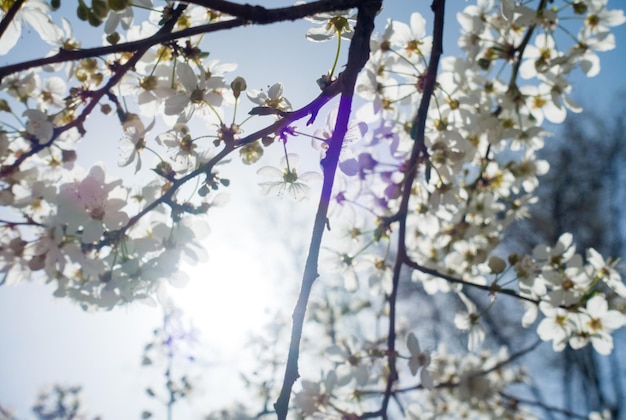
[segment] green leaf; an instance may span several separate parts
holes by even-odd
[[[258,107],[251,108],[253,109],[249,112],[249,115],[274,115],[278,114],[278,110],[274,108],[262,106],[258,106]]]

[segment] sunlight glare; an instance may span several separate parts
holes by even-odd
[[[261,330],[266,323],[270,321],[272,308],[276,308],[276,273],[267,252],[261,254],[262,247],[252,247],[250,242],[234,244],[233,236],[217,242],[213,234],[211,240],[207,247],[209,258],[207,262],[187,267],[186,271],[190,278],[190,283],[181,289],[170,290],[175,302],[191,319],[195,327],[199,329],[203,339],[208,341],[211,346],[223,351],[244,346],[250,335]]]

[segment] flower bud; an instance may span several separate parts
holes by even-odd
[[[488,262],[488,265],[491,270],[492,274],[498,274],[503,272],[506,268],[506,262],[502,259],[496,256],[491,256]]]
[[[76,151],[72,150],[63,150],[62,153],[62,160],[64,163],[68,163],[76,161],[77,157],[77,155]]]
[[[236,77],[231,84],[231,88],[236,99],[239,98],[240,94],[247,89],[247,85],[245,79],[241,77]]]

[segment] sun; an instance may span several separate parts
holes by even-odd
[[[264,343],[274,343],[277,352],[287,348],[283,341],[289,338],[291,312],[295,304],[301,273],[298,263],[301,252],[298,242],[311,227],[303,223],[295,225],[286,223],[293,208],[290,202],[283,202],[285,210],[272,208],[265,211],[260,199],[253,204],[233,197],[233,201],[209,215],[210,234],[202,243],[209,260],[193,266],[183,264],[180,269],[191,279],[181,288],[168,287],[168,296],[198,332],[198,346],[194,348],[197,365],[202,373],[196,386],[205,404],[227,405],[235,402],[246,385],[241,375],[249,376],[267,366],[263,360],[275,353],[264,348]],[[200,418],[198,413],[187,418]],[[272,217],[264,218],[265,213],[270,213]],[[298,215],[308,216],[302,210]]]
[[[212,348],[229,357],[242,350],[249,349],[252,336],[267,336],[268,332],[287,327],[298,294],[307,235],[313,227],[311,221],[316,208],[309,203],[288,201],[269,202],[268,198],[254,198],[257,191],[233,186],[234,193],[226,206],[213,208],[208,217],[210,232],[201,243],[209,259],[194,266],[185,265],[180,268],[190,278],[188,283],[180,289],[168,288],[173,301],[190,319],[193,325]]]
[[[254,257],[247,257],[242,262],[241,255],[236,250],[223,247],[213,252],[209,262],[188,268],[187,273],[192,281],[184,288],[171,293],[175,302],[189,317],[205,338],[212,342],[230,343],[234,345],[242,344],[246,337],[262,328],[269,319],[269,314],[271,310],[272,294],[270,282],[263,278],[263,264]]]
[[[218,232],[212,233],[206,246],[209,257],[208,261],[183,268],[190,278],[189,284],[180,289],[170,289],[170,294],[175,304],[182,309],[205,339],[223,351],[244,346],[252,334],[259,333],[271,320],[273,315],[281,305],[277,282],[281,265],[272,259],[273,252],[268,252],[268,247],[248,236],[240,236],[236,234],[225,235]]]

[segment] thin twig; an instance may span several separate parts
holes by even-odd
[[[542,301],[528,297],[518,294],[515,290],[502,288],[496,284],[490,285],[485,285],[474,283],[455,277],[446,274],[436,270],[425,267],[411,260],[407,255],[406,258],[403,260],[404,264],[413,269],[429,275],[443,279],[451,283],[461,284],[490,292],[492,294],[497,293],[507,295],[536,304],[538,304]]]
[[[549,405],[539,401],[535,401],[517,397],[501,392],[500,395],[504,398],[506,398],[518,404],[521,404],[539,407],[547,411],[558,413],[565,415],[569,419],[577,418],[578,419],[586,419],[590,418],[586,415],[581,415],[573,412],[569,410]]]

